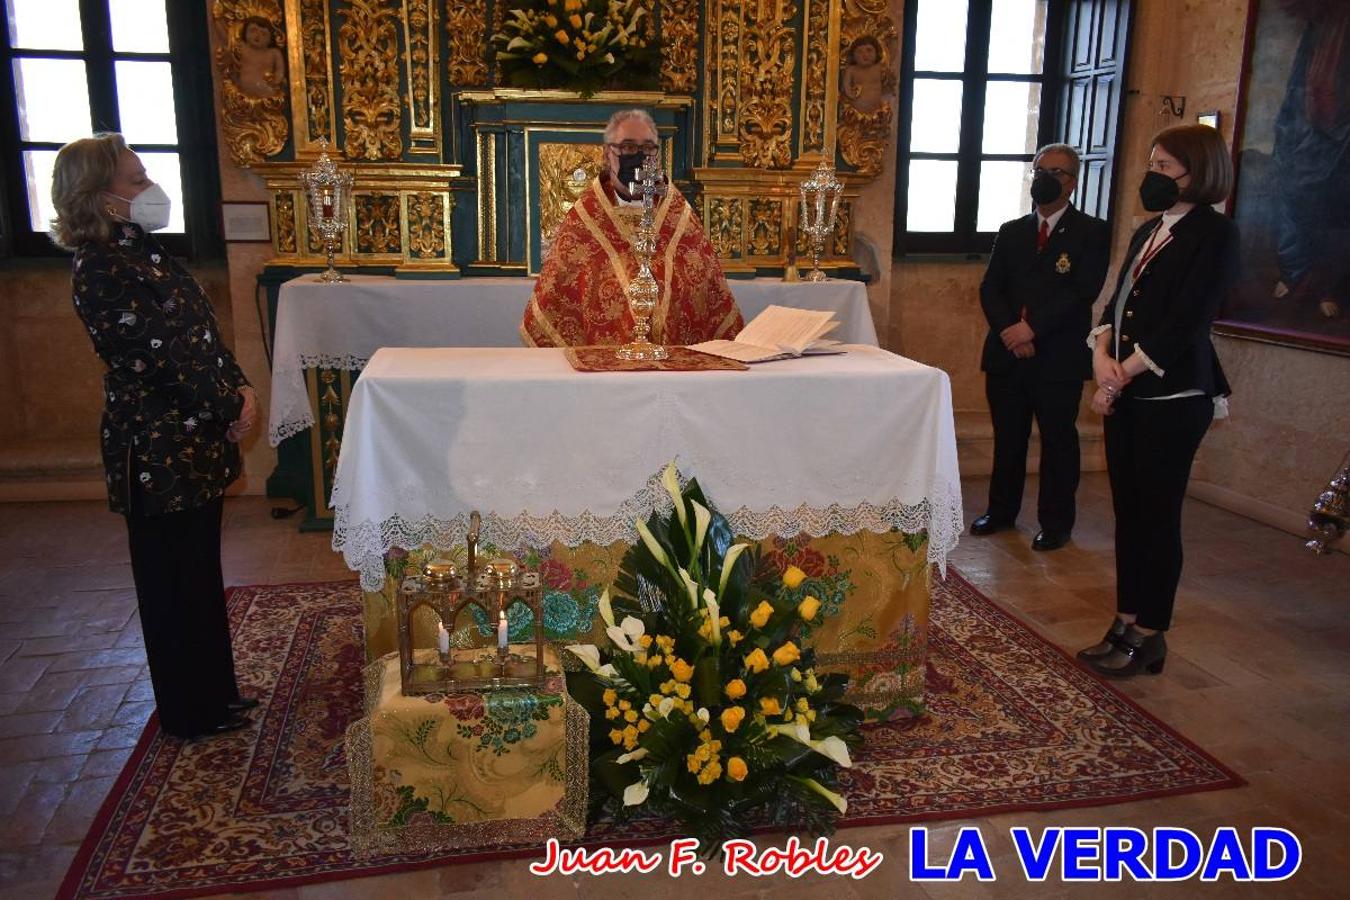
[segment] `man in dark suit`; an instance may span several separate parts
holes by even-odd
[[[971,533],[980,537],[1014,525],[1021,506],[1031,422],[1035,417],[1041,438],[1039,516],[1040,529],[1031,546],[1037,550],[1054,550],[1068,542],[1075,520],[1075,495],[1080,476],[1079,443],[1076,422],[1084,381],[1091,377],[1091,354],[1084,340],[1092,326],[1092,307],[1104,282],[1109,260],[1109,229],[1105,222],[1075,209],[1070,203],[1080,166],[1078,153],[1066,144],[1050,144],[1036,154],[1031,192],[1036,211],[1001,226],[980,289],[981,304],[990,327],[983,349],[981,368],[986,374],[986,392],[994,427],[994,460],[987,511],[972,524]]]

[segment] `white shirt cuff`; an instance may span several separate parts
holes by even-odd
[[[1088,348],[1095,351],[1098,336],[1104,332],[1111,330],[1113,326],[1109,324],[1102,324],[1093,328],[1087,336],[1086,341]]]
[[[1134,351],[1144,363],[1148,369],[1160,378],[1164,377],[1164,370],[1155,363],[1151,359],[1140,345],[1136,343]]]

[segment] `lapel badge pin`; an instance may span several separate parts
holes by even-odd
[[[1056,272],[1060,274],[1066,274],[1070,272],[1071,268],[1071,262],[1067,253],[1061,253],[1055,265]]]

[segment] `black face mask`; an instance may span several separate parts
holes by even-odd
[[[630,154],[617,153],[619,166],[618,175],[618,182],[625,191],[629,191],[631,184],[639,180],[638,173],[646,159],[646,154],[640,150]]]
[[[1063,186],[1059,179],[1048,172],[1042,172],[1035,175],[1030,190],[1030,196],[1037,205],[1046,205],[1057,201],[1063,193]]]
[[[1178,201],[1180,193],[1176,180],[1159,172],[1150,171],[1145,174],[1139,189],[1139,194],[1145,210],[1152,212],[1158,212],[1168,209]]]

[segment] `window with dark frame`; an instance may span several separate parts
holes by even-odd
[[[171,253],[199,258],[219,256],[222,251],[219,222],[219,179],[215,149],[212,90],[204,4],[143,0],[4,0],[5,27],[0,34],[0,96],[6,182],[3,209],[4,254],[35,257],[59,253],[47,236],[51,207],[51,175],[57,150],[68,141],[102,131],[120,131],[140,157],[149,175],[172,197],[173,211],[169,227],[157,233]]]
[[[1052,140],[1057,82],[1059,0],[907,0],[904,19],[896,200],[896,253],[986,253],[1000,224],[1029,211],[1030,168],[1036,148]]]

